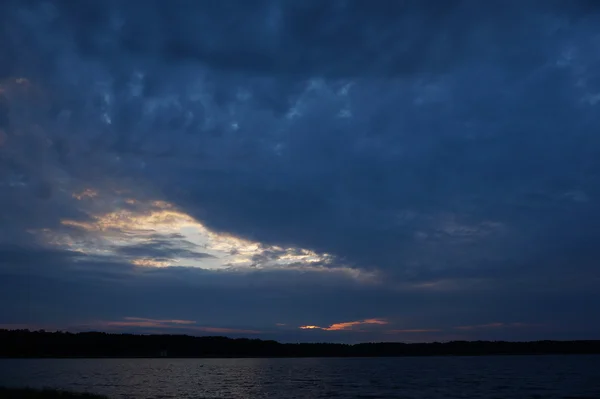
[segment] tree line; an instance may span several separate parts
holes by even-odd
[[[218,336],[159,335],[117,334],[98,332],[85,332],[79,333],[18,330],[0,330],[0,357],[208,357],[378,357],[401,356],[439,356],[450,355],[473,356],[483,355],[550,354],[600,354],[600,340],[511,342],[503,341],[461,341],[422,343],[405,343],[389,342],[352,344],[326,343],[281,343],[272,340],[250,339],[235,339]]]

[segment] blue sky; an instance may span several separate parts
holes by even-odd
[[[573,339],[598,337],[600,226],[600,52],[600,9],[594,1],[285,1],[266,0],[226,1],[7,1],[0,8],[0,326],[54,329],[215,334],[269,338],[285,341],[422,341],[460,339]]]

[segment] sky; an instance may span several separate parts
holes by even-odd
[[[442,341],[461,339],[600,339],[600,89],[600,3],[589,0],[398,1],[323,0],[79,0],[3,0],[0,9],[0,328],[189,334],[274,339],[285,342]]]

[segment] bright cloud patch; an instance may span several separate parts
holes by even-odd
[[[317,329],[327,331],[331,331],[352,330],[356,327],[367,325],[385,325],[389,323],[385,320],[379,319],[365,319],[365,320],[345,322],[339,323],[334,323],[327,327],[323,327],[312,325],[307,325],[298,327],[305,330],[313,329]]]
[[[90,255],[113,256],[140,267],[161,267],[178,266],[208,269],[224,269],[234,271],[269,269],[294,270],[308,272],[341,273],[355,279],[375,279],[374,274],[347,267],[334,265],[332,255],[325,253],[318,253],[307,249],[269,245],[210,230],[203,224],[166,201],[145,201],[129,198],[103,198],[97,190],[87,188],[72,194],[85,205],[84,211],[90,216],[85,220],[61,219],[62,228],[57,230],[43,229],[34,232],[43,237],[45,241],[53,246]],[[94,210],[94,201],[99,208],[113,208],[110,212]]]

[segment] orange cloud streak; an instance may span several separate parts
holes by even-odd
[[[326,331],[334,331],[349,330],[356,326],[365,325],[385,325],[389,323],[385,320],[379,319],[365,319],[365,320],[345,322],[331,324],[331,325],[327,327],[323,327],[312,325],[307,325],[298,327],[301,329],[318,329]]]
[[[91,327],[108,328],[114,327],[119,328],[126,327],[143,328],[166,329],[179,329],[187,331],[192,331],[227,334],[227,333],[236,334],[258,334],[262,331],[254,330],[240,329],[206,326],[198,326],[196,321],[189,320],[167,319],[153,319],[134,317],[124,317],[123,320],[117,321],[102,321],[92,324]]]

